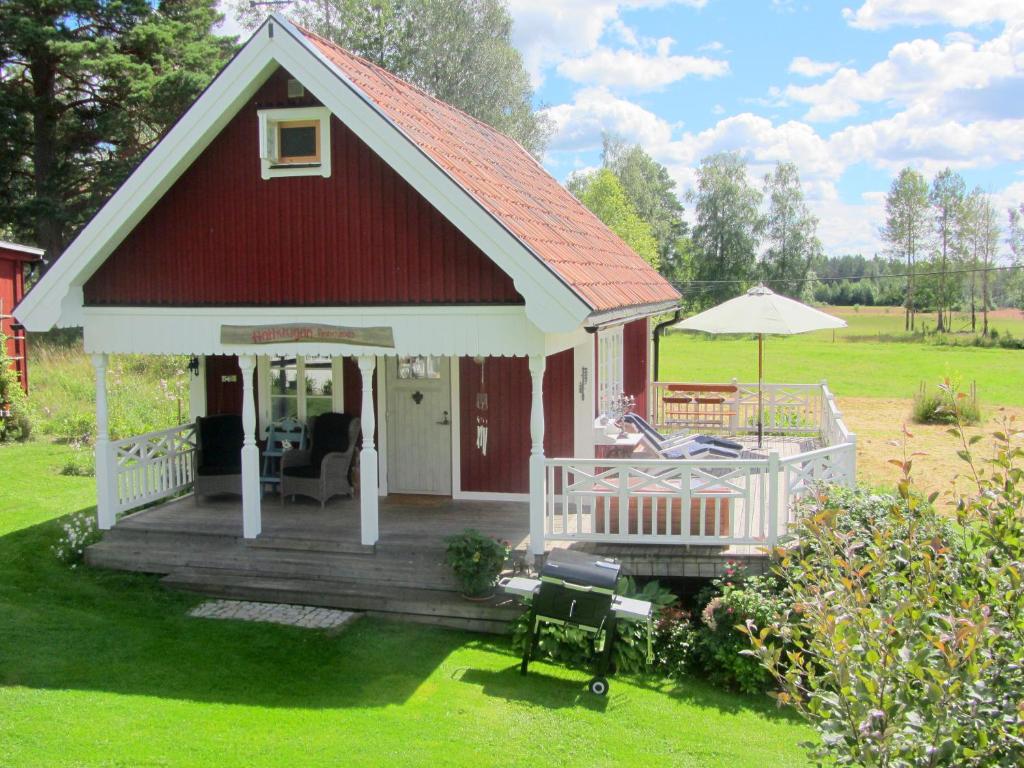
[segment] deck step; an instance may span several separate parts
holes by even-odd
[[[499,598],[490,603],[477,603],[466,601],[453,591],[405,587],[359,580],[336,580],[330,581],[292,577],[257,575],[248,572],[185,566],[162,578],[161,583],[169,588],[190,591],[216,597],[311,605],[368,612],[373,614],[455,628],[503,634],[510,630],[510,622],[521,613],[521,608],[512,601]]]
[[[376,553],[376,547],[372,545],[364,545],[358,542],[350,541],[338,541],[279,536],[268,536],[264,535],[244,543],[251,548],[284,551],[319,552],[371,555]]]

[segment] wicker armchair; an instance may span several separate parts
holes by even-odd
[[[323,508],[328,499],[340,494],[352,496],[353,489],[348,477],[360,430],[360,419],[345,414],[327,413],[316,417],[311,426],[311,447],[306,450],[288,450],[281,456],[281,480],[280,487],[282,506],[286,497],[300,495],[316,498]]]
[[[196,497],[218,494],[242,494],[241,456],[244,434],[241,416],[233,414],[226,414],[196,418],[196,444],[194,482],[194,493]]]

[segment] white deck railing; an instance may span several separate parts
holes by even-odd
[[[110,442],[109,447],[114,475],[113,503],[115,515],[177,494],[189,488],[193,482],[195,442],[195,424],[186,424],[179,426]]]
[[[812,385],[764,385],[763,408],[766,435],[815,437],[820,447],[783,457],[774,452],[758,458],[693,460],[552,458],[545,461],[544,540],[649,544],[773,546],[794,521],[793,504],[822,484],[855,484],[856,436],[849,431],[826,383]],[[660,430],[718,431],[744,435],[757,430],[757,386],[737,383],[710,385],[657,382],[652,387],[652,419]],[[702,387],[707,387],[705,402],[696,402]]]

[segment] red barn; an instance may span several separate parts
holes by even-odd
[[[533,553],[543,552],[544,456],[594,456],[594,418],[620,392],[645,400],[648,382],[649,318],[675,308],[679,294],[513,141],[490,127],[277,15],[268,19],[61,256],[24,302],[18,315],[30,330],[80,324],[97,370],[97,477],[101,527],[110,528],[118,513],[189,485],[188,467],[135,478],[137,451],[123,461],[106,433],[105,373],[108,353],[188,354],[195,357],[191,415],[241,414],[244,430],[241,476],[243,536],[256,538],[263,528],[260,441],[269,425],[289,416],[303,422],[324,412],[349,413],[361,419],[359,538],[366,546],[379,540],[378,494],[432,494],[479,501],[528,501]],[[171,429],[158,450],[187,438]]]
[[[26,266],[38,262],[43,254],[41,249],[15,243],[0,241],[0,331],[7,339],[6,351],[19,378],[23,391],[28,391],[28,372],[27,349],[24,329],[16,323],[13,312],[24,295]]]

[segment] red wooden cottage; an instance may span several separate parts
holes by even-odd
[[[30,330],[80,325],[97,373],[97,475],[100,525],[107,529],[130,503],[107,433],[105,374],[109,353],[189,354],[199,361],[192,397],[193,415],[240,412],[244,423],[242,518],[245,538],[259,536],[262,524],[258,439],[273,420],[339,410],[361,416],[360,540],[368,546],[378,540],[378,494],[438,494],[460,499],[530,501],[531,551],[543,552],[544,456],[594,457],[594,418],[620,390],[637,397],[641,413],[648,390],[649,318],[675,308],[679,294],[511,139],[382,70],[276,15],[269,18],[93,219],[23,302],[18,316]]]
[[[16,321],[13,312],[24,296],[26,267],[39,261],[44,253],[41,249],[15,243],[0,241],[0,331],[6,338],[6,353],[14,369],[17,373],[23,390],[28,391],[28,372],[27,347],[24,331]]]

